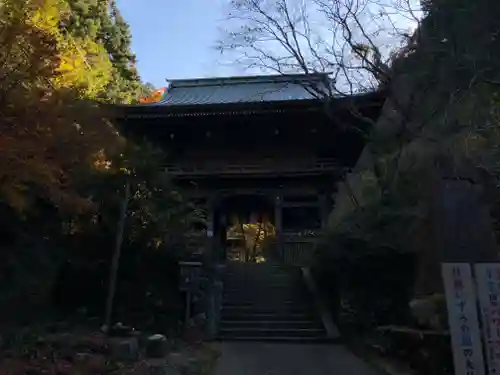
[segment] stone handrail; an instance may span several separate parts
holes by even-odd
[[[222,304],[223,286],[223,274],[225,271],[225,265],[217,264],[213,268],[208,289],[207,323],[206,335],[208,339],[214,339],[218,334]]]

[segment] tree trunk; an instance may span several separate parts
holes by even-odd
[[[117,233],[114,253],[110,270],[109,281],[108,294],[106,302],[105,319],[105,326],[108,331],[110,327],[114,298],[116,287],[116,282],[117,274],[121,252],[121,248],[123,240],[123,236],[130,193],[130,182],[127,180],[125,187],[125,195],[122,203]]]

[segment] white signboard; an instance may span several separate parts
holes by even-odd
[[[500,263],[484,263],[475,265],[476,277],[480,306],[480,310],[483,320],[483,331],[487,363],[488,365],[488,373],[492,375],[500,374]]]
[[[442,263],[442,273],[445,289],[454,363],[455,375],[484,375],[485,373],[477,310],[477,303],[470,265],[467,263]]]

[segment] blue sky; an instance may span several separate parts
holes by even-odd
[[[217,62],[219,54],[212,48],[219,35],[218,29],[225,14],[222,0],[117,0],[118,5],[124,17],[131,27],[133,38],[132,48],[138,59],[138,68],[143,82],[151,82],[157,87],[166,86],[165,79],[188,78],[231,75],[244,73],[235,68],[223,66]]]
[[[229,11],[228,0],[117,0],[118,5],[124,17],[131,27],[133,39],[132,48],[137,55],[139,72],[143,81],[152,83],[156,87],[166,87],[166,79],[192,78],[221,76],[243,75],[256,72],[251,72],[235,65],[222,65],[223,58],[213,47],[221,35],[219,30],[224,24]],[[400,0],[382,0],[381,4],[366,13],[368,21],[365,30],[376,29],[380,26],[374,20],[373,15],[382,9],[391,14],[391,24],[385,24],[379,20],[384,26],[397,24],[404,29],[412,29],[415,25],[400,13],[391,11],[398,9],[387,7],[383,4],[398,4]],[[388,38],[391,42],[386,46],[387,40],[383,39],[392,34],[383,32],[381,36],[377,36],[375,40],[383,51],[387,47],[394,46],[392,37]],[[327,38],[331,33],[320,28],[318,35],[322,36],[322,32],[326,32]],[[413,4],[417,4],[419,0],[408,0]]]

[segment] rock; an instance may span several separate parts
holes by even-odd
[[[147,337],[146,346],[146,356],[149,358],[162,358],[166,356],[168,349],[168,343],[167,339],[164,335],[158,334]]]
[[[94,333],[89,335],[82,338],[81,339],[78,346],[85,351],[90,351],[100,353],[107,353],[107,337],[100,333]]]
[[[139,347],[137,338],[133,337],[123,338],[110,338],[109,343],[109,348],[112,356],[115,360],[120,361],[135,361],[138,357]]]
[[[147,370],[147,374],[152,375],[181,375],[181,373],[176,367],[171,364],[167,363],[166,359],[148,359],[142,362],[145,364]],[[143,374],[144,372],[142,371],[137,373]]]
[[[118,322],[108,330],[108,332],[110,336],[123,337],[134,336],[135,329],[132,327],[123,325],[121,322]]]
[[[83,363],[87,362],[92,355],[91,353],[76,353],[75,358],[75,362],[78,363]]]
[[[167,339],[166,338],[164,335],[160,334],[155,334],[150,336],[149,335],[148,340],[153,341],[160,341],[158,340],[162,341]]]
[[[178,369],[170,364],[164,359],[146,359],[141,363],[145,364],[145,368],[146,372],[142,371],[138,372],[134,372],[134,374],[162,375],[181,375]]]
[[[438,330],[438,329],[442,329],[443,325],[441,321],[442,319],[441,315],[443,315],[442,311],[440,311],[444,309],[440,306],[445,304],[444,296],[440,295],[436,294],[437,295],[432,295],[421,298],[416,298],[410,301],[409,306],[411,311],[414,318],[421,326]]]
[[[182,374],[180,370],[172,366],[168,365],[163,365],[165,366],[157,367],[149,367],[149,374],[152,375],[180,375]]]
[[[83,358],[85,365],[87,369],[94,372],[95,373],[104,373],[107,367],[107,360],[105,356],[101,355],[92,354],[88,356]]]

